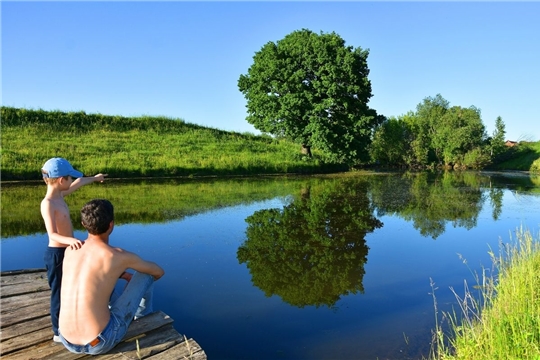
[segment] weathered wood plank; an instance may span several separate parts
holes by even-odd
[[[0,331],[1,339],[2,342],[15,337],[20,336],[36,331],[43,329],[49,328],[51,336],[52,338],[52,327],[51,320],[49,315],[29,321],[9,326],[10,327],[2,327]]]
[[[67,349],[49,354],[41,359],[60,360],[93,359],[107,360],[114,359],[143,359],[152,354],[159,353],[174,345],[182,340],[177,332],[172,327],[172,325],[168,325],[163,328],[123,341],[108,353],[96,356],[89,356],[82,354],[78,354],[70,353]],[[137,351],[137,342],[140,348]]]
[[[42,291],[50,290],[49,286],[46,280],[44,281],[37,281],[34,283],[20,283],[12,285],[6,286],[2,286],[2,290],[1,294],[2,298],[19,295],[27,294]]]
[[[133,338],[126,342],[121,343],[110,352],[112,353],[121,353],[125,356],[132,357],[137,360],[138,354],[144,357],[161,352],[166,349],[173,346],[182,340],[176,330],[170,325],[166,325],[165,327],[161,328],[157,331],[153,331],[142,335],[142,336]],[[139,347],[139,352],[137,349],[137,342]]]
[[[2,287],[10,285],[13,285],[21,283],[32,283],[36,282],[43,281],[47,282],[47,275],[45,271],[26,273],[10,274],[6,274],[6,272],[2,272],[0,275],[0,283]]]
[[[1,347],[1,352],[2,356],[11,352],[18,350],[23,349],[29,346],[36,345],[48,341],[52,342],[53,331],[48,327],[40,330],[28,333],[23,336],[15,337],[4,341],[2,338]]]
[[[2,360],[29,360],[42,359],[51,354],[56,352],[63,351],[67,351],[62,344],[56,343],[52,341],[47,341],[36,345],[30,346],[26,348],[6,355],[2,354]]]
[[[50,295],[51,291],[47,290],[19,296],[14,296],[0,299],[0,310],[1,314],[13,311],[14,309],[18,309],[44,302],[48,304],[50,303]]]
[[[206,355],[198,343],[197,343],[192,339],[188,340],[180,343],[158,354],[151,356],[147,357],[147,359],[156,360],[164,360],[187,359],[206,359]]]
[[[28,269],[4,272],[0,273],[0,309],[1,313],[0,322],[0,357],[4,360],[22,360],[45,359],[73,360],[82,359],[89,360],[98,358],[103,360],[116,359],[141,359],[150,358],[154,360],[162,359],[166,360],[179,359],[204,360],[206,355],[199,345],[192,339],[188,340],[174,329],[172,319],[164,313],[159,311],[132,322],[123,341],[107,354],[95,356],[70,353],[62,344],[53,342],[49,310],[50,289],[47,282],[45,269]]]
[[[10,326],[15,324],[24,322],[30,320],[36,319],[50,314],[50,306],[49,302],[43,302],[27,307],[13,310],[10,312],[3,313],[0,319],[0,327],[2,328]]]
[[[159,328],[165,325],[172,324],[174,320],[169,316],[161,311],[157,311],[151,314],[150,314],[132,322],[123,340],[129,340],[133,337],[138,335],[142,333],[148,332]]]
[[[75,354],[71,355],[62,345],[57,348],[47,348],[45,352],[39,344],[48,341],[52,342],[52,331],[50,328],[50,316],[45,317],[48,321],[47,326],[37,331],[27,333],[25,336],[15,337],[8,339],[2,339],[0,354],[3,356],[21,349],[30,348],[36,351],[28,352],[27,356],[35,357],[42,356],[55,358],[60,357],[67,359],[76,359],[82,356]],[[173,323],[173,320],[167,315],[160,311],[158,311],[132,322],[123,341],[128,341],[135,340],[140,334],[149,333],[162,327]],[[65,354],[59,354],[64,352],[65,349]],[[180,336],[177,332],[178,338]]]
[[[24,269],[12,270],[4,271],[0,272],[0,276],[23,275],[21,274],[31,274],[37,272],[46,272],[46,269],[44,268],[32,268],[30,269]]]

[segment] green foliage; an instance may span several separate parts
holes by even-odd
[[[518,145],[508,149],[507,152],[500,155],[501,161],[497,162],[493,167],[494,169],[503,170],[517,170],[538,172],[538,164],[540,157],[540,141],[536,142],[527,142],[522,141]]]
[[[490,163],[491,159],[486,148],[486,140],[485,128],[482,122],[479,109],[474,107],[464,108],[457,106],[450,107],[448,101],[438,94],[434,97],[426,97],[421,104],[417,104],[416,112],[410,112],[391,121],[386,122],[375,130],[371,150],[372,160],[379,160],[382,164],[405,165],[412,167],[427,167],[435,164],[451,166],[481,168]]]
[[[239,262],[247,264],[254,284],[265,292],[266,296],[278,295],[286,302],[297,307],[312,306],[325,306],[332,307],[342,296],[350,293],[363,292],[364,265],[367,259],[368,248],[364,236],[383,224],[375,218],[367,196],[367,183],[359,178],[352,178],[338,181],[311,184],[302,189],[298,195],[283,209],[270,209],[258,211],[246,219],[248,226],[246,231],[247,239],[237,252]]]
[[[534,160],[530,168],[530,171],[533,172],[540,173],[540,158],[539,158],[535,160]]]
[[[482,276],[477,276],[477,285],[481,292],[481,296],[474,296],[466,285],[465,294],[461,296],[455,293],[460,307],[459,313],[445,314],[451,324],[451,336],[447,337],[440,328],[435,330],[439,334],[430,358],[434,360],[456,359],[501,360],[512,359],[535,360],[540,358],[540,269],[540,239],[535,239],[530,231],[521,228],[516,231],[517,240],[512,243],[502,244],[499,256],[490,251],[494,267],[490,273],[484,270]]]
[[[295,144],[289,141],[273,139],[268,136],[260,136],[230,132],[189,124],[181,120],[158,117],[146,117],[131,118],[76,112],[33,110],[2,107],[1,166],[2,180],[40,180],[40,168],[47,159],[58,156],[66,158],[77,168],[87,174],[108,173],[110,177],[160,177],[263,174],[276,173],[310,173],[336,171],[338,166],[325,164],[319,153],[315,152],[313,158],[307,159],[294,155]]]
[[[409,135],[409,130],[406,122],[395,118],[389,118],[383,122],[380,126],[376,128],[370,148],[370,153],[372,162],[393,165],[402,165],[406,163],[406,155],[410,150],[410,145],[408,141]]]
[[[345,45],[345,41],[335,33],[317,34],[305,28],[291,33],[277,43],[268,42],[255,54],[253,63],[247,74],[239,76],[238,87],[246,98],[248,114],[247,121],[263,132],[286,137],[308,148],[314,147],[320,150],[330,162],[352,164],[368,160],[367,148],[373,128],[384,119],[367,105],[372,95],[367,63],[368,51]]]
[[[461,164],[465,155],[468,152],[480,147],[485,139],[485,129],[480,116],[480,111],[474,107],[462,108],[458,106],[454,106],[447,111],[440,121],[437,126],[435,140],[437,138],[438,148],[435,148],[436,153],[442,153],[442,159],[445,164]],[[481,153],[480,148],[477,152]]]
[[[505,125],[501,117],[497,116],[495,124],[495,130],[491,139],[490,143],[492,151],[492,156],[497,156],[501,154],[505,151],[506,146],[505,145],[505,137],[506,133],[505,129]]]
[[[491,156],[485,152],[487,150],[481,147],[476,147],[466,153],[463,160],[463,164],[468,168],[477,169],[483,169],[491,163]]]
[[[379,215],[393,214],[413,223],[414,228],[418,230],[423,236],[429,236],[435,239],[445,232],[446,224],[450,223],[455,227],[473,228],[476,224],[479,212],[482,208],[485,200],[482,194],[481,186],[489,180],[472,174],[457,172],[446,172],[441,174],[431,173],[407,173],[400,177],[388,177],[383,181],[373,181],[370,188],[373,205]]]

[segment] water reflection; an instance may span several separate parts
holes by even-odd
[[[287,205],[280,209],[266,209],[257,211],[246,219],[248,226],[246,232],[247,240],[238,248],[237,257],[240,263],[246,263],[252,277],[253,284],[262,290],[266,296],[279,295],[286,303],[299,307],[311,305],[332,307],[342,296],[352,293],[363,292],[364,265],[367,260],[368,249],[365,239],[366,234],[384,225],[373,216],[373,211],[368,198],[368,182],[357,179],[349,179],[341,182],[307,186]]]
[[[481,178],[456,173],[439,175],[423,173],[412,176],[405,175],[399,179],[389,178],[384,181],[374,182],[372,188],[372,200],[379,214],[393,214],[413,223],[415,228],[424,236],[435,239],[445,232],[447,223],[451,223],[454,227],[473,228],[476,224],[478,215],[483,206],[485,200],[481,188]],[[394,196],[399,193],[400,200],[396,202],[388,199],[389,196]],[[398,188],[398,192],[394,190]]]
[[[465,280],[474,285],[471,271],[479,271],[490,264],[489,249],[497,249],[500,240],[508,241],[510,232],[522,224],[536,231],[540,214],[540,177],[520,174],[458,173],[423,174],[370,173],[325,176],[184,180],[113,181],[86,186],[66,198],[74,225],[78,226],[80,206],[93,197],[109,198],[115,206],[118,226],[115,230],[114,245],[129,249],[163,265],[167,273],[156,289],[156,306],[175,319],[175,328],[200,342],[210,359],[418,359],[428,354],[434,320],[433,300],[430,294],[430,278],[437,284],[437,301],[441,311],[450,311],[456,300],[449,287],[459,292]],[[45,192],[44,184],[2,185],[1,270],[41,267],[47,241],[39,211],[39,204]],[[83,239],[86,235],[80,228],[75,235]],[[458,252],[467,260],[467,267],[458,256]]]

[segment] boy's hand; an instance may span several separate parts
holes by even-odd
[[[80,241],[82,240],[74,239],[70,245],[69,244],[70,249],[75,250],[79,249],[83,246],[84,242]]]
[[[108,176],[108,174],[100,174],[102,173],[95,175],[94,177],[94,181],[104,182],[102,181],[104,181],[106,176]]]

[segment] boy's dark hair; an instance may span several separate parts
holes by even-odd
[[[112,204],[110,201],[103,199],[94,199],[85,204],[81,210],[81,220],[83,225],[90,234],[97,235],[105,233],[108,229],[110,224],[114,219],[114,209]]]

